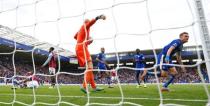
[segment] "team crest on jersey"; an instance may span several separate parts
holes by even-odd
[[[174,43],[173,46],[176,47],[177,47],[177,43]]]

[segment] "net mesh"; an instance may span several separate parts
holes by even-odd
[[[74,24],[75,18],[79,18],[81,22],[84,21],[86,17],[90,16],[94,17],[93,13],[97,14],[101,14],[103,12],[109,11],[110,20],[112,20],[112,27],[114,33],[109,36],[104,36],[100,38],[95,38],[96,43],[102,42],[102,44],[104,40],[109,40],[113,41],[113,50],[116,54],[117,63],[117,67],[114,69],[118,71],[123,69],[136,70],[138,69],[127,67],[121,67],[120,57],[118,51],[122,50],[119,43],[121,39],[121,36],[127,36],[137,38],[143,38],[148,40],[145,44],[149,44],[151,49],[152,49],[155,56],[155,64],[157,61],[157,57],[156,44],[154,35],[161,31],[181,32],[183,29],[191,31],[194,44],[196,47],[197,55],[197,59],[202,59],[199,51],[199,47],[200,43],[195,39],[199,39],[199,37],[194,35],[198,34],[197,33],[198,25],[198,21],[195,16],[194,7],[193,3],[188,0],[182,0],[181,6],[185,6],[188,12],[185,14],[189,16],[191,20],[183,24],[179,24],[167,26],[164,25],[160,26],[158,22],[154,21],[156,17],[160,19],[157,20],[161,20],[161,17],[156,16],[153,5],[158,2],[165,3],[166,0],[155,1],[149,0],[135,0],[131,1],[121,0],[123,1],[115,0],[110,0],[110,5],[105,6],[101,5],[103,1],[91,1],[85,0],[79,1],[70,1],[71,4],[66,4],[61,0],[1,0],[0,3],[1,6],[0,17],[7,18],[13,22],[5,24],[13,28],[11,31],[5,33],[1,33],[1,36],[10,36],[16,33],[16,31],[22,31],[22,29],[27,29],[28,33],[29,34],[36,38],[36,37],[42,39],[42,38],[39,34],[44,31],[46,31],[46,27],[52,26],[56,31],[56,36],[52,36],[52,41],[58,47],[67,45],[68,46],[76,45],[73,43],[67,43],[63,42],[65,38],[61,38],[65,35],[64,30],[69,30],[69,28],[60,27],[62,24],[69,21]],[[61,66],[60,62],[59,60],[58,69],[56,75],[56,91],[56,103],[40,102],[38,96],[54,97],[54,95],[46,94],[48,95],[37,95],[36,91],[33,87],[32,95],[28,94],[22,94],[29,96],[33,98],[32,104],[28,104],[17,99],[17,95],[21,96],[16,89],[13,89],[13,100],[10,102],[4,102],[0,100],[0,104],[3,105],[11,104],[13,105],[17,104],[26,105],[59,105],[63,104],[72,105],[78,105],[80,104],[75,104],[69,100],[65,101],[61,98],[64,97],[61,92],[62,90],[58,84],[59,80],[59,75],[63,74],[71,76],[80,77],[84,75],[84,73],[79,73],[61,72]],[[120,101],[116,104],[98,103],[89,101],[92,98],[110,98],[108,97],[101,97],[93,96],[87,93],[87,98],[86,105],[120,105],[124,104],[133,105],[141,105],[133,102],[129,102],[125,101],[126,99],[143,100],[147,99],[160,100],[160,106],[167,105],[182,105],[180,104],[164,104],[163,101],[168,99],[164,99],[160,88],[161,84],[156,74],[156,83],[159,94],[159,98],[126,98],[123,91],[122,86],[119,79],[117,79],[120,93],[120,97],[112,97],[113,99],[117,99]],[[18,44],[17,43],[19,38],[12,38],[14,50],[10,52],[4,52],[0,53],[0,55],[10,55],[14,72],[11,78],[12,80],[14,77],[23,78],[28,76],[22,76],[17,73],[17,65],[15,61],[15,58],[18,52],[26,52],[31,53],[31,57],[33,74],[40,76],[48,77],[53,76],[48,74],[40,74],[37,70],[34,56],[35,52],[39,46],[35,46],[30,50],[20,50],[17,48]],[[207,61],[199,61],[195,64],[189,65],[184,65],[184,67],[197,67],[198,73],[201,79],[202,84],[208,97],[208,104],[209,102],[209,92],[206,84],[200,69],[200,65]],[[146,24],[136,29],[131,30],[127,28],[133,23],[129,20],[139,18],[144,21],[146,20]],[[124,11],[116,11],[131,5],[133,9],[129,12],[136,14],[136,17],[125,17],[119,13]],[[24,11],[27,7],[31,11],[27,17],[30,20],[22,20],[23,15],[20,11]],[[152,67],[146,68],[148,70],[155,69],[159,66],[156,64]],[[191,101],[191,100],[177,99],[172,100],[179,101]],[[4,17],[5,13],[8,16],[12,16],[11,13],[16,17]],[[142,18],[138,14],[145,14],[146,17]],[[128,40],[128,45],[132,45],[132,40]],[[121,19],[128,18],[126,21],[120,22]],[[78,30],[79,26],[73,26],[75,30]],[[63,10],[66,8],[70,8],[67,12]],[[4,76],[0,76],[1,80],[6,78]],[[44,13],[51,16],[51,18],[47,17]],[[70,7],[74,7],[73,5],[77,5],[76,9]],[[170,11],[170,15],[172,15],[174,11]],[[84,97],[82,96],[71,96],[74,97]],[[202,100],[193,100],[194,101],[204,101]],[[180,65],[176,65],[174,66],[181,67]],[[91,5],[99,5],[95,7]],[[38,12],[43,10],[43,13]],[[136,31],[141,30],[142,27],[143,31]],[[46,33],[50,35],[52,33]],[[96,68],[94,71],[98,71]],[[161,38],[159,39],[166,40]],[[56,52],[59,54],[59,51]]]

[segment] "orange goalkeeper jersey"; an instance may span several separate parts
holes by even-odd
[[[83,67],[85,66],[86,60],[89,61],[91,61],[91,57],[89,52],[88,49],[88,45],[92,42],[90,41],[86,41],[89,40],[89,34],[90,28],[96,21],[95,19],[91,19],[93,20],[84,23],[84,25],[82,25],[80,29],[73,38],[77,40],[76,51],[77,56],[78,60],[80,66]]]

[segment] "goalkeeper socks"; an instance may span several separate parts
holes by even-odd
[[[163,87],[167,88],[170,83],[172,83],[175,78],[174,74],[173,76],[172,74],[170,78],[163,86]]]

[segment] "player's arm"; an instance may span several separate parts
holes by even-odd
[[[52,57],[52,55],[51,53],[48,57],[48,58],[42,66],[43,67],[47,65],[50,61]]]
[[[103,63],[108,66],[108,63],[105,61],[103,61],[99,59],[100,57],[100,56],[99,54],[96,58],[96,62],[97,61],[101,63]]]
[[[176,57],[177,61],[180,65],[183,65],[181,54],[180,50],[179,52],[176,53]],[[186,71],[185,67],[181,66],[182,71],[186,72]]]
[[[175,48],[176,47],[172,46],[168,49],[165,59],[165,62],[168,63],[169,63],[170,59],[170,56],[172,52]]]
[[[100,54],[96,57],[96,61],[102,63],[106,63],[98,58],[100,58]]]
[[[145,58],[143,54],[140,61],[141,62],[145,62]]]
[[[136,54],[133,58],[133,62],[139,62],[139,58],[136,57]]]
[[[77,32],[74,37],[75,40],[77,40],[77,38],[78,32]]]
[[[143,54],[141,62],[145,64],[146,64],[145,58]]]
[[[86,44],[86,45],[90,45],[93,41],[94,40],[90,37],[88,37]]]
[[[97,20],[101,19],[105,20],[107,18],[103,15],[99,15],[101,16],[97,16],[94,20],[93,18],[90,22],[86,23],[86,28],[90,28]]]
[[[181,65],[183,65],[182,61],[180,60],[182,60],[181,56],[181,52],[177,52],[176,55],[177,62]]]

